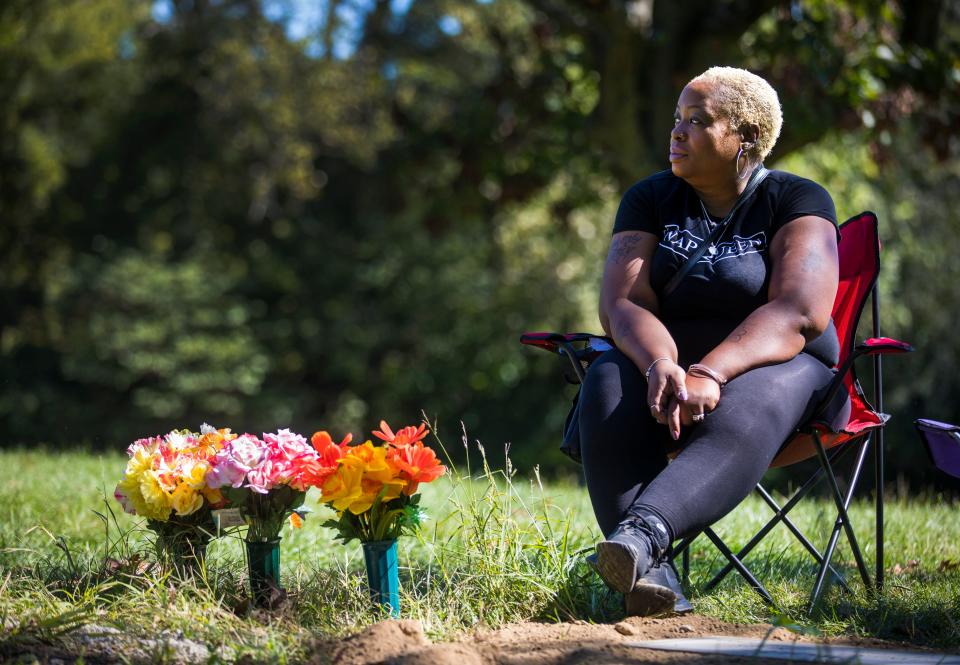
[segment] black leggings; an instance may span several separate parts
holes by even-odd
[[[644,376],[629,358],[616,349],[605,353],[591,365],[584,381],[580,417],[581,451],[588,490],[601,531],[607,537],[631,508],[653,512],[665,521],[675,539],[693,534],[724,516],[751,492],[788,436],[810,416],[833,375],[832,369],[805,352],[785,363],[753,369],[731,380],[723,389],[718,407],[699,424],[681,428],[681,440],[673,441],[666,427],[656,422],[647,407],[647,385]],[[850,404],[842,399],[830,415],[834,424],[845,424]],[[667,453],[682,446],[682,451],[668,464]]]

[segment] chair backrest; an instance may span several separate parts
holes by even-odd
[[[840,226],[839,255],[839,284],[832,314],[840,345],[840,357],[838,366],[842,366],[853,352],[857,344],[856,337],[858,322],[878,279],[880,243],[877,229],[878,221],[874,212],[864,212],[849,219]],[[821,440],[827,449],[843,443],[866,430],[884,425],[885,419],[873,409],[862,392],[853,365],[843,381],[851,402],[851,411],[847,426],[839,433],[833,433],[821,427]],[[771,466],[784,466],[814,456],[815,449],[809,435],[797,435],[787,443],[774,460]]]
[[[879,275],[881,246],[878,233],[878,220],[873,212],[863,212],[844,223],[840,228],[839,256],[840,278],[833,310],[833,317],[840,343],[840,366],[852,354],[857,344],[857,326],[866,303],[876,284]],[[883,422],[863,394],[857,381],[855,367],[851,368],[844,380],[852,405],[851,416],[845,431],[856,433],[866,428],[879,425]]]

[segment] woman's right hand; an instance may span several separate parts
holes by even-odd
[[[648,389],[647,402],[651,413],[659,423],[667,426],[673,439],[678,440],[680,432],[680,403],[687,399],[687,393],[685,385],[686,373],[681,367],[671,360],[666,359],[656,362],[650,370],[648,378]]]

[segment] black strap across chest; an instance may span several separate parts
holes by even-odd
[[[705,241],[701,243],[663,288],[662,297],[671,294],[707,251],[710,246],[714,245],[741,207],[755,192],[760,183],[768,176],[769,172],[761,163],[753,172],[744,190],[737,199],[732,208],[728,213],[714,228]]]

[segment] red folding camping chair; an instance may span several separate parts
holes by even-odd
[[[876,438],[874,450],[876,485],[876,589],[882,589],[884,570],[883,484],[884,474],[884,451],[883,428],[890,416],[883,413],[881,355],[913,351],[909,344],[880,336],[878,292],[876,284],[879,271],[879,243],[876,215],[866,211],[841,224],[839,245],[840,279],[832,314],[842,349],[835,377],[811,420],[801,426],[783,446],[770,468],[788,465],[816,456],[820,464],[816,471],[781,507],[760,483],[755,490],[774,512],[774,516],[735,554],[709,526],[703,532],[726,558],[729,563],[705,585],[704,590],[711,590],[732,570],[736,570],[768,604],[774,604],[773,598],[742,561],[779,522],[785,525],[819,564],[818,574],[809,600],[808,613],[812,611],[823,590],[827,572],[845,589],[850,590],[844,578],[831,564],[841,531],[845,533],[862,579],[867,588],[874,588],[846,509],[856,490],[872,439]],[[573,373],[567,372],[568,381],[581,382],[590,363],[614,343],[609,338],[591,334],[525,333],[520,342],[559,353]],[[822,554],[789,518],[788,514],[823,478],[827,478],[838,514],[825,550]],[[837,434],[818,419],[841,388],[849,394],[852,409],[847,425]],[[875,407],[869,403],[856,376],[854,360],[864,355],[873,357]],[[841,492],[833,467],[840,457],[852,451],[856,452],[846,492]],[[872,337],[859,345],[855,340],[857,325],[870,295],[872,299]],[[674,549],[674,556],[681,553],[684,582],[688,582],[690,546],[699,533],[682,540]]]

